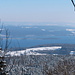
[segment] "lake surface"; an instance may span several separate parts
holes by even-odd
[[[10,32],[10,36],[9,41],[11,40],[10,48],[13,47],[18,47],[22,48],[23,46],[23,48],[28,47],[30,47],[38,45],[49,44],[57,43],[62,44],[62,43],[65,44],[75,44],[75,28],[74,27],[62,26],[41,26],[33,25],[35,26],[29,25],[26,26],[22,25],[20,26],[6,26],[6,27],[9,31]],[[4,37],[3,41],[3,44],[5,44],[5,31],[4,29],[1,35],[3,39]]]

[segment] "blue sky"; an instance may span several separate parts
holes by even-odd
[[[64,22],[71,23],[75,23],[75,12],[72,4],[70,0],[0,0],[0,17],[2,21],[15,22]]]

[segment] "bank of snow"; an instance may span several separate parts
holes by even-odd
[[[75,55],[75,51],[70,51],[70,55]]]
[[[59,50],[63,47],[59,46],[54,46],[52,47],[42,47],[34,48],[30,48],[25,50],[17,51],[9,51],[6,55],[14,56],[18,56],[26,54],[27,55],[45,55],[47,54],[42,54],[35,51],[39,51],[50,50]]]

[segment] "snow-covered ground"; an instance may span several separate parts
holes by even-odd
[[[71,33],[75,35],[75,29],[66,29],[66,31],[70,31]]]
[[[66,29],[66,31],[75,31],[75,29]]]
[[[9,51],[6,55],[14,56],[18,56],[26,54],[27,55],[45,55],[47,54],[42,54],[35,51],[39,51],[50,50],[59,50],[63,47],[59,46],[54,46],[52,47],[42,47],[34,48],[30,48],[25,50],[17,51]]]
[[[75,55],[75,51],[70,51],[70,55]]]

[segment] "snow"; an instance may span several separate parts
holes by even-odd
[[[55,50],[60,48],[62,47],[53,46],[55,47],[42,47],[34,48],[26,49],[27,52],[31,50],[35,51],[42,50]]]
[[[4,51],[1,51],[0,49],[0,56],[4,56]]]
[[[71,33],[75,35],[75,29],[66,29],[66,31],[70,31]]]
[[[66,31],[75,31],[75,29],[66,29]]]
[[[41,29],[43,31],[47,31],[45,29]]]
[[[47,54],[42,54],[35,51],[37,51],[50,50],[59,50],[63,47],[59,46],[54,46],[52,47],[42,47],[34,48],[30,48],[25,50],[17,51],[11,51],[7,52],[6,56],[7,55],[14,56],[18,56],[26,54],[27,55],[45,55]]]
[[[71,51],[70,54],[71,55],[75,55],[75,51]]]
[[[33,28],[31,27],[21,27],[24,28]]]
[[[74,34],[75,34],[75,32],[71,32]]]

